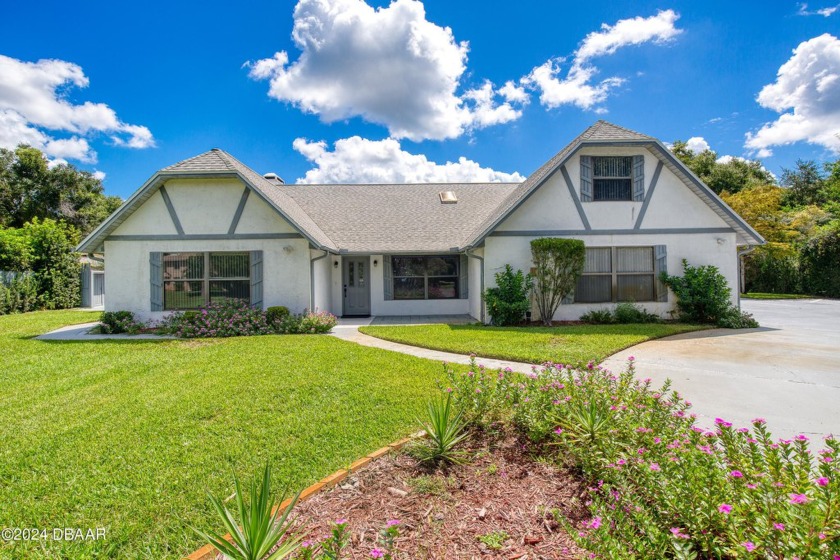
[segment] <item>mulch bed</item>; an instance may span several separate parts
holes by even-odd
[[[407,559],[496,558],[526,560],[580,558],[583,554],[555,519],[555,512],[576,523],[588,518],[585,502],[586,485],[571,472],[534,458],[514,435],[508,434],[480,434],[471,440],[466,464],[433,471],[421,467],[408,453],[402,452],[380,458],[331,489],[322,492],[296,507],[297,527],[312,540],[321,540],[329,533],[331,521],[347,518],[352,541],[345,551],[346,558],[356,559],[369,558],[380,531],[388,520],[400,520],[400,534],[395,544],[395,558]],[[509,536],[498,551],[488,548],[478,537],[501,531]]]

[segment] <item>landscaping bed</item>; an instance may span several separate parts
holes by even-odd
[[[317,494],[296,508],[297,526],[314,546],[329,533],[335,520],[346,519],[350,540],[342,558],[353,559],[369,558],[380,531],[391,520],[399,520],[399,533],[392,551],[395,558],[477,558],[481,557],[562,559],[579,557],[582,552],[558,523],[558,515],[575,521],[589,518],[583,497],[587,487],[573,474],[546,461],[537,461],[525,443],[512,432],[481,432],[469,441],[467,463],[434,469],[422,467],[408,452],[391,453],[376,460],[364,469],[351,475],[335,487]]]
[[[642,324],[612,324],[604,325],[572,324],[549,327],[500,327],[480,325],[446,325],[442,324],[411,326],[366,326],[359,329],[362,333],[386,340],[430,349],[465,354],[473,353],[481,357],[511,360],[536,364],[547,362],[574,363],[598,362],[623,349],[649,340],[707,328],[708,326],[674,323],[646,323]]]

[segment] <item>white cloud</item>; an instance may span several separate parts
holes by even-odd
[[[456,162],[436,163],[427,159],[425,155],[403,151],[398,141],[392,138],[376,141],[355,136],[335,141],[333,152],[324,141],[312,142],[300,137],[293,141],[293,148],[316,166],[308,171],[304,178],[298,179],[298,183],[411,183],[442,182],[521,182],[526,178],[516,172],[506,173],[483,167],[474,161],[462,157]]]
[[[49,156],[62,159],[68,158],[90,163],[96,161],[96,154],[84,137],[99,133],[108,135],[115,144],[136,148],[146,148],[154,145],[154,138],[147,127],[123,123],[111,108],[102,103],[85,102],[77,105],[67,99],[68,91],[73,88],[84,88],[90,85],[80,66],[66,61],[45,59],[34,62],[26,62],[0,54],[0,146],[10,148],[20,143],[27,143],[42,150]],[[70,134],[70,138],[55,138],[53,132]]]
[[[829,17],[835,13],[840,8],[840,4],[835,5],[819,9],[813,10],[808,10],[808,4],[804,3],[800,3],[797,14],[802,16],[806,16],[819,15],[825,17]]]
[[[100,181],[104,181],[106,177],[106,173],[99,170],[95,170],[92,174],[94,178],[98,179]]]
[[[702,137],[690,137],[686,142],[686,147],[696,154],[699,154],[705,151],[710,149],[710,146],[706,140]]]
[[[758,95],[757,101],[763,107],[781,114],[777,120],[763,125],[758,131],[747,133],[745,147],[758,158],[772,156],[772,147],[803,141],[823,146],[836,152],[840,152],[840,55],[840,40],[828,33],[801,43],[794,49],[792,57],[779,68],[775,82],[764,86]]]
[[[439,26],[427,20],[423,4],[417,0],[395,0],[387,7],[375,9],[361,0],[300,0],[294,11],[293,39],[302,54],[292,63],[287,52],[278,52],[271,58],[246,63],[253,79],[270,81],[269,96],[288,102],[329,122],[359,116],[368,121],[385,125],[393,137],[416,140],[454,138],[471,129],[507,122],[522,115],[510,103],[525,103],[513,84],[503,92],[494,90],[489,82],[462,95],[457,92],[466,68],[468,43],[456,41],[450,28]],[[504,102],[496,101],[500,94]]]
[[[605,101],[611,90],[625,83],[625,79],[613,76],[599,81],[593,81],[600,70],[591,63],[592,59],[613,54],[622,47],[646,43],[665,44],[683,31],[676,28],[675,23],[680,16],[672,10],[665,10],[647,18],[638,17],[620,20],[613,25],[603,24],[601,30],[592,32],[585,37],[569,65],[569,69],[565,77],[560,76],[565,59],[560,58],[552,59],[537,67],[522,79],[522,83],[540,91],[540,102],[549,108],[555,108],[562,105],[571,104],[586,110],[593,109],[598,113],[607,112],[604,108],[595,106]]]

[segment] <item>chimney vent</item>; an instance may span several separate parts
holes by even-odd
[[[279,184],[285,184],[285,181],[279,176],[276,173],[270,172],[263,175],[263,176],[266,180]]]
[[[439,193],[440,200],[442,204],[456,204],[458,201],[457,197],[453,191],[444,191]]]

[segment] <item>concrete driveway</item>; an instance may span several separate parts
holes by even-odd
[[[673,387],[692,403],[702,425],[710,426],[715,417],[721,417],[739,426],[748,426],[751,419],[761,417],[766,418],[773,435],[787,438],[800,433],[816,437],[832,433],[840,436],[840,300],[742,300],[742,308],[754,315],[761,325],[760,329],[734,330],[721,329],[680,335],[641,344],[611,357],[604,365],[616,371],[621,369],[630,355],[636,358],[638,377],[651,377],[657,385],[669,377],[673,382]]]

